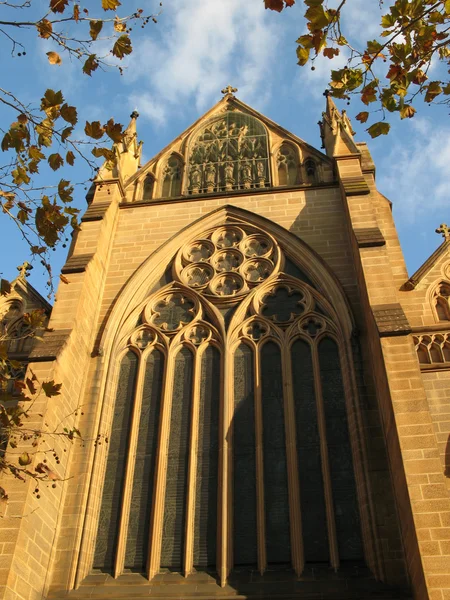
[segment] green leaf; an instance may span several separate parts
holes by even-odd
[[[103,25],[103,21],[102,20],[98,20],[96,21],[91,21],[90,24],[90,36],[94,42],[97,38],[102,29]]]
[[[114,45],[112,50],[112,54],[121,60],[122,60],[124,56],[131,54],[132,48],[131,41],[128,35],[122,34],[117,40]]]
[[[296,41],[296,43],[304,47],[305,48],[309,49],[313,47],[313,39],[311,35],[301,35]]]
[[[48,163],[51,168],[55,171],[59,169],[64,163],[63,159],[59,153],[52,153],[48,158]]]
[[[310,22],[315,30],[322,29],[329,24],[329,19],[321,4],[316,6],[312,6],[307,10],[305,14],[305,18]]]
[[[104,130],[99,121],[95,121],[90,123],[86,121],[85,129],[84,130],[87,136],[92,138],[95,139],[100,139],[102,138],[104,134]]]
[[[367,129],[368,132],[371,137],[374,138],[378,137],[380,135],[387,135],[390,129],[390,125],[388,123],[384,122],[377,122]]]
[[[308,62],[310,53],[310,50],[306,48],[299,46],[296,51],[298,60],[298,65],[303,66]]]
[[[23,466],[27,466],[28,465],[32,462],[32,458],[30,456],[27,452],[24,452],[24,453],[20,455],[19,460],[18,458],[19,465]]]
[[[381,25],[385,30],[394,26],[396,22],[396,18],[391,14],[387,14],[382,16],[381,23]]]

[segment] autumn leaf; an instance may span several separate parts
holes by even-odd
[[[281,12],[284,8],[284,1],[282,0],[265,0],[265,8],[279,12]]]
[[[123,22],[116,16],[114,22],[114,30],[118,32],[122,32],[126,31],[126,24]]]
[[[90,137],[94,139],[100,139],[102,138],[104,134],[104,130],[99,121],[94,121],[90,123],[86,121],[85,129],[84,130],[87,136]]]
[[[72,133],[74,128],[72,127],[66,127],[61,133],[61,141],[64,142],[69,138]]]
[[[298,60],[298,64],[302,66],[306,64],[309,60],[310,50],[303,47],[299,46],[296,51]]]
[[[112,10],[116,10],[118,6],[122,3],[118,1],[120,0],[102,0],[102,6],[105,11]]]
[[[118,123],[114,123],[114,119],[110,119],[104,127],[107,135],[112,139],[112,141],[117,143],[122,141],[123,135],[122,129],[122,125]]]
[[[42,384],[42,388],[44,392],[47,397],[52,397],[58,395],[60,395],[60,390],[62,386],[62,384],[57,384],[52,380],[41,383]]]
[[[100,158],[102,157],[106,159],[104,160],[110,161],[114,161],[115,157],[115,153],[111,150],[107,148],[101,147],[96,147],[91,150],[91,152],[96,158]]]
[[[103,21],[99,20],[95,21],[91,21],[90,24],[90,36],[94,42],[97,38],[102,29],[103,25]]]
[[[74,187],[70,185],[70,182],[66,180],[63,179],[62,178],[58,184],[58,194],[60,198],[63,203],[71,202],[73,199],[72,194],[74,190]]]
[[[76,125],[77,121],[78,121],[77,112],[76,108],[72,106],[67,105],[67,103],[66,103],[61,106],[60,110],[60,114],[61,116],[64,120],[72,125]]]
[[[63,159],[59,153],[52,153],[48,158],[48,163],[51,168],[55,171],[59,169],[64,163]]]
[[[305,14],[305,18],[310,22],[314,29],[321,30],[329,24],[329,19],[321,4],[316,6],[310,6]]]
[[[15,184],[20,186],[22,184],[29,184],[30,182],[30,178],[24,168],[18,165],[16,169],[12,170],[11,174],[13,178],[13,180]]]
[[[439,81],[434,81],[429,83],[426,89],[427,89],[425,97],[425,102],[432,102],[436,97],[442,93],[442,88]]]
[[[75,157],[72,151],[68,151],[66,155],[66,162],[71,166],[73,166],[75,158]]]
[[[48,39],[51,35],[53,30],[52,25],[50,21],[46,19],[43,19],[36,24],[36,25],[38,32],[39,37],[43,38],[44,39]]]
[[[60,274],[59,277],[61,281],[65,284],[69,284],[70,283],[68,279],[62,274]]]
[[[92,72],[96,70],[97,69],[99,65],[96,54],[91,54],[85,62],[82,69],[84,73],[90,76],[91,76]]]
[[[368,120],[369,114],[370,113],[366,111],[362,111],[364,112],[360,112],[357,116],[356,114],[356,119],[362,123],[364,123]]]
[[[46,53],[48,58],[49,63],[55,65],[60,65],[62,64],[62,60],[60,56],[57,52],[51,51],[50,51]]]
[[[402,119],[407,118],[412,118],[416,112],[415,108],[409,105],[405,105],[400,111],[401,120]]]
[[[377,100],[376,89],[376,84],[375,82],[371,82],[371,83],[364,87],[361,93],[361,100],[364,104],[368,105],[368,104]]]
[[[47,89],[44,96],[41,100],[41,110],[47,111],[47,109],[55,107],[61,105],[64,101],[64,99],[61,91],[56,92],[51,89]]]
[[[325,48],[323,51],[323,55],[330,59],[331,59],[335,56],[339,55],[340,51],[338,48]]]
[[[112,50],[112,54],[121,60],[122,60],[125,55],[129,55],[132,51],[131,41],[128,35],[124,34],[117,39],[114,45]]]
[[[80,17],[80,13],[79,6],[78,4],[74,4],[73,11],[73,17],[76,23],[78,21]]]
[[[69,0],[50,0],[50,10],[55,13],[63,13],[69,3]]]
[[[371,137],[374,138],[378,137],[380,135],[387,135],[390,129],[390,125],[388,123],[384,122],[377,122],[367,129],[368,132]]]

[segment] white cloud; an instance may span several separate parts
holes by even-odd
[[[418,221],[421,216],[429,216],[432,211],[441,214],[443,209],[448,210],[448,200],[450,196],[450,182],[447,175],[450,162],[450,127],[434,126],[428,119],[418,119],[414,126],[418,134],[410,136],[409,141],[401,140],[394,143],[389,154],[382,163],[382,175],[378,182],[379,188],[394,202],[397,218],[400,216],[406,223],[411,224]]]
[[[146,94],[132,94],[129,98],[129,105],[131,110],[137,109],[140,115],[158,125],[163,125],[166,121],[167,116],[164,106],[156,102],[150,94],[144,93]]]
[[[165,118],[165,107],[170,103],[172,112],[175,106],[194,101],[197,111],[204,110],[217,100],[223,87],[229,84],[239,87],[239,98],[259,106],[270,93],[268,73],[272,67],[274,49],[277,44],[277,22],[264,11],[258,2],[244,3],[240,0],[197,0],[194,4],[188,0],[173,0],[164,15],[164,19],[159,20],[161,39],[156,43],[147,38],[137,43],[130,61],[131,68],[125,75],[125,81],[133,85],[140,84],[144,97],[145,109],[138,101],[138,107],[144,116],[161,121]],[[159,99],[160,104],[156,103],[155,98]],[[137,95],[133,94],[133,102]]]

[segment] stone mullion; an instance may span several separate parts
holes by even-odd
[[[261,372],[260,348],[258,345],[254,352],[254,369],[255,377],[254,386],[255,416],[255,436],[256,468],[256,485],[257,507],[257,542],[258,569],[262,575],[267,567],[266,549],[264,493],[264,470],[263,447],[263,422],[262,405]]]
[[[158,449],[156,459],[154,500],[149,537],[149,554],[147,566],[148,577],[150,580],[160,571],[160,564],[164,510],[166,479],[168,456],[168,447],[170,430],[170,426],[175,360],[173,349],[171,349],[168,356],[166,373],[163,388],[161,411]]]
[[[218,494],[219,501],[218,520],[218,543],[217,562],[221,585],[225,586],[233,564],[233,539],[232,516],[233,512],[232,463],[231,456],[232,448],[229,442],[229,433],[232,427],[233,411],[233,402],[232,385],[229,383],[234,381],[233,372],[233,362],[230,358],[227,348],[222,358],[221,383],[223,383],[221,398],[219,433],[219,471]]]
[[[203,353],[198,350],[195,353],[192,386],[191,417],[191,422],[189,460],[187,482],[186,513],[186,524],[184,552],[184,575],[186,576],[192,573],[193,569],[193,562],[195,511],[195,500],[198,436],[199,422],[200,400],[201,362]]]
[[[283,376],[285,427],[288,486],[290,525],[292,564],[297,575],[300,576],[304,568],[304,556],[301,521],[301,510],[299,488],[295,423],[295,413],[293,392],[290,348],[287,344],[283,344],[282,351],[282,362]]]
[[[327,522],[328,539],[329,545],[331,566],[336,570],[339,568],[339,558],[336,529],[333,500],[332,485],[331,481],[326,430],[325,414],[320,375],[320,366],[317,347],[317,343],[312,346],[312,351],[314,378],[314,383],[319,430],[322,473],[324,487]]]
[[[114,577],[116,578],[123,573],[126,549],[127,536],[130,512],[131,500],[137,447],[139,431],[139,425],[142,403],[142,398],[146,365],[141,356],[139,360],[138,374],[136,382],[127,448],[127,456],[121,503],[120,520],[117,541],[117,547],[114,565]]]

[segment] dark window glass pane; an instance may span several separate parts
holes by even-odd
[[[314,384],[314,377],[310,345],[301,340],[297,340],[292,347],[292,369],[297,445],[297,449],[301,502],[302,527],[305,562],[329,562],[329,551],[324,491],[321,462],[320,442]]]
[[[264,488],[266,533],[266,544],[267,560],[268,564],[285,563],[290,563],[290,542],[289,519],[288,490],[286,459],[283,390],[282,371],[280,349],[276,344],[269,342],[264,345],[261,351],[261,376],[263,423]]]
[[[154,350],[148,357],[146,367],[136,455],[128,531],[125,561],[125,567],[143,570],[147,561],[150,517],[153,495],[154,474],[159,422],[160,406],[164,368],[164,356],[160,351]]]
[[[195,515],[194,528],[194,565],[200,567],[213,566],[216,562],[218,464],[218,433],[220,398],[220,352],[211,345],[202,356],[199,420],[197,463]]]
[[[183,563],[185,535],[185,524],[187,481],[189,454],[192,379],[193,363],[193,356],[187,348],[183,348],[177,355],[175,360],[174,379],[169,440],[163,530],[161,561],[163,567],[181,568]]]
[[[333,340],[326,338],[319,343],[319,355],[322,389],[325,412],[328,448],[330,468],[339,554],[341,560],[361,559],[363,555],[356,490],[348,428],[343,384],[338,349],[336,344]]]
[[[94,560],[94,568],[111,570],[114,562],[119,524],[122,493],[127,454],[128,438],[138,362],[136,355],[130,351],[124,357],[121,364],[111,432],[109,438],[109,447],[103,492]]]
[[[234,533],[234,565],[255,565],[257,561],[256,497],[255,434],[254,380],[253,351],[247,346],[242,344],[236,349],[234,361],[234,392],[235,402],[233,424],[233,455],[234,491],[233,503],[234,515],[233,529]]]

